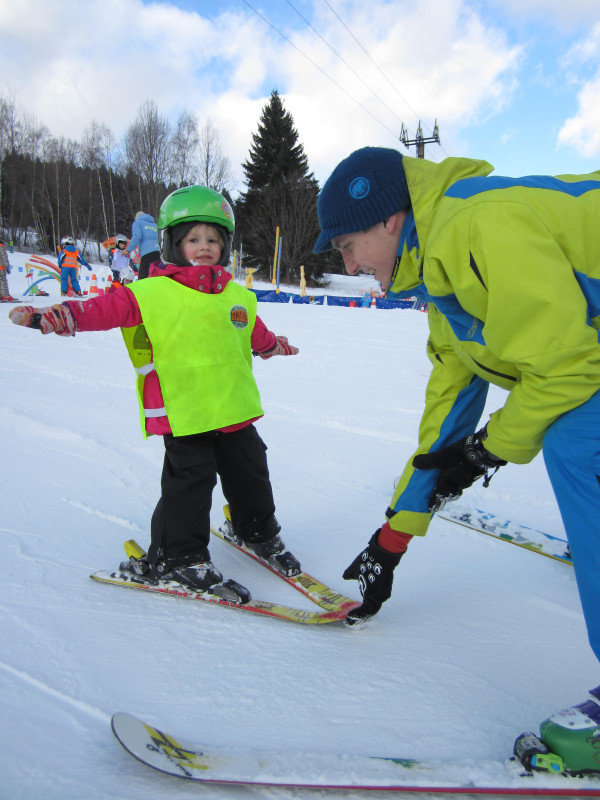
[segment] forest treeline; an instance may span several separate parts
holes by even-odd
[[[0,233],[18,249],[54,254],[62,236],[73,235],[92,258],[99,260],[106,256],[99,243],[119,232],[128,235],[136,212],[142,209],[155,217],[165,196],[178,187],[195,183],[208,185],[226,196],[233,206],[236,219],[236,235],[234,245],[245,266],[259,268],[258,278],[269,279],[273,265],[276,228],[280,227],[280,282],[297,284],[303,264],[308,286],[320,283],[324,272],[340,271],[340,260],[330,254],[312,255],[312,247],[318,235],[316,204],[319,186],[311,171],[291,114],[287,112],[277,91],[273,91],[261,114],[246,161],[241,166],[245,180],[244,192],[232,198],[237,173],[222,148],[219,134],[209,118],[202,126],[194,115],[184,110],[174,124],[161,114],[153,100],[146,100],[120,142],[107,125],[91,120],[80,141],[54,136],[28,112],[20,109],[14,96],[0,97]]]

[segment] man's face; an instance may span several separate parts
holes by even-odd
[[[341,253],[347,273],[351,275],[364,274],[373,275],[381,284],[383,291],[387,291],[389,287],[396,260],[399,237],[405,215],[401,212],[365,231],[340,235],[332,240],[333,247]]]

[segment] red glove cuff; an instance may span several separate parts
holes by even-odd
[[[400,531],[396,531],[391,528],[388,521],[381,528],[378,538],[378,543],[383,549],[393,553],[404,553],[407,549],[409,543],[413,536]]]

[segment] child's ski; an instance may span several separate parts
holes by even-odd
[[[246,603],[236,603],[209,593],[194,593],[173,582],[161,581],[155,584],[146,583],[140,578],[107,571],[98,571],[89,576],[94,580],[103,583],[168,595],[230,607],[244,611],[302,624],[323,624],[342,621],[350,609],[336,609],[325,612],[314,612],[290,607],[285,605],[256,600],[251,600]]]
[[[437,513],[441,518],[533,551],[546,556],[572,565],[568,542],[552,535],[515,522],[511,520],[501,518],[494,514],[480,509],[467,507],[454,503],[450,503],[441,511]]]
[[[228,539],[224,532],[219,529],[211,528],[211,533],[254,559],[319,606],[330,611],[343,611],[345,616],[348,612],[362,604],[336,592],[326,585],[317,580],[305,572],[301,572],[291,577],[284,575],[276,569],[266,560],[260,557],[242,544],[238,544]]]
[[[376,757],[355,754],[339,755],[322,750],[318,752],[279,751],[235,746],[220,747],[181,741],[127,713],[119,712],[112,717],[112,730],[118,741],[128,753],[146,765],[167,774],[205,783],[306,788],[357,790],[377,789],[397,792],[459,794],[570,796],[600,796],[600,774],[575,778],[554,773],[526,772],[518,760],[494,761],[474,758],[466,761],[418,761],[404,758]]]
[[[165,594],[227,606],[246,611],[302,624],[322,624],[343,621],[349,611],[361,604],[336,594],[323,584],[302,573],[294,577],[304,581],[296,585],[291,578],[281,577],[327,611],[319,612],[307,611],[280,604],[257,600],[243,602],[228,590],[228,584],[233,588],[244,589],[233,581],[228,581],[216,587],[214,592],[196,592],[188,590],[174,581],[160,580],[151,583],[144,580],[143,576],[123,571],[99,571],[89,576],[95,581],[158,593]],[[145,557],[145,551],[133,540],[128,540],[125,544],[126,553],[131,558],[139,559]],[[219,537],[221,532],[215,532]]]

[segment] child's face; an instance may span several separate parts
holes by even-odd
[[[207,265],[215,265],[219,263],[222,251],[222,247],[221,238],[217,230],[211,225],[199,223],[190,230],[183,239],[180,245],[181,253],[184,259],[192,264]]]
[[[118,249],[124,249],[127,243],[122,241],[119,241],[117,244]]]

